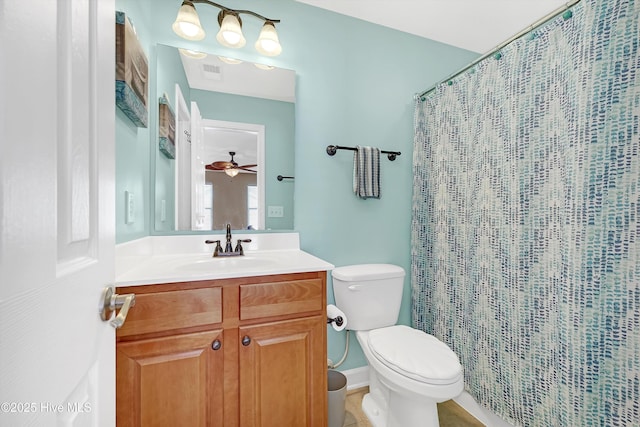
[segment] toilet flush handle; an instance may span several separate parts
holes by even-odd
[[[348,288],[351,291],[360,291],[363,286],[364,285],[349,285]]]

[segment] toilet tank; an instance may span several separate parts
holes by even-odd
[[[347,319],[348,329],[353,330],[368,330],[395,325],[398,319],[402,297],[405,272],[403,268],[395,265],[387,264],[364,264],[339,267],[332,271],[334,297],[337,307],[344,312]]]

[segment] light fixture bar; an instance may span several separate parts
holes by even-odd
[[[248,14],[258,18],[264,21],[269,21],[275,23],[281,22],[280,20],[267,18],[259,14],[249,10],[239,10],[228,8],[224,6],[208,0],[189,0],[195,4],[199,3],[206,4],[213,6],[222,10],[228,12],[235,14]]]
[[[188,40],[201,41],[205,36],[205,32],[202,27],[194,4],[206,4],[220,9],[218,16],[218,23],[220,28],[216,36],[217,41],[222,45],[231,48],[241,48],[245,46],[246,40],[242,32],[242,25],[241,14],[246,14],[256,17],[264,22],[258,39],[254,46],[260,54],[267,56],[277,56],[283,51],[275,27],[275,23],[279,23],[280,19],[271,19],[249,10],[235,10],[209,0],[183,0],[176,19],[172,25],[174,32],[179,36]]]

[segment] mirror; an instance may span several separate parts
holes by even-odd
[[[164,45],[157,45],[157,95],[166,99],[175,118],[173,157],[158,149],[155,160],[155,231],[164,234],[189,230],[222,230],[227,222],[233,229],[272,230],[289,230],[293,228],[293,178],[278,179],[278,176],[293,177],[294,164],[295,100],[295,71],[269,67],[258,68],[257,64],[235,61],[212,54],[203,54]],[[163,117],[161,113],[158,120],[161,129]],[[158,138],[164,134],[159,129]]]

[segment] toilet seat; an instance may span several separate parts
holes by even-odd
[[[424,332],[404,325],[397,325],[389,327],[371,330],[368,335],[368,346],[375,357],[386,366],[402,375],[420,382],[431,384],[451,384],[459,380],[462,374],[462,367],[456,354],[444,343],[435,337]]]

